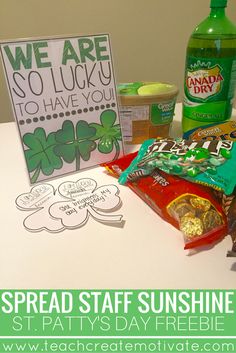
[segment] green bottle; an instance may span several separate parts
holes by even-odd
[[[231,117],[233,101],[236,83],[236,26],[225,16],[225,8],[227,5],[227,0],[211,0],[210,6],[211,11],[208,17],[196,27],[189,40],[187,49],[186,58],[184,94],[182,125],[184,132],[202,126],[225,121]]]

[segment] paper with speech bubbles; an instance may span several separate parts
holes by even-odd
[[[19,209],[29,213],[23,223],[26,229],[33,232],[38,232],[44,230],[54,233],[62,231],[66,229],[75,229],[81,227],[86,224],[90,217],[97,221],[109,225],[117,225],[121,224],[123,220],[123,215],[112,214],[121,207],[121,200],[119,196],[119,190],[117,186],[111,184],[107,185],[98,186],[96,180],[89,178],[81,178],[75,182],[69,181],[61,183],[56,190],[51,184],[42,184],[32,187],[30,192],[19,195],[16,199],[16,205]]]

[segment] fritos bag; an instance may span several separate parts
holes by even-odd
[[[223,237],[227,234],[227,222],[221,205],[214,196],[214,191],[210,188],[190,182],[173,175],[166,174],[165,172],[155,169],[150,175],[140,178],[133,182],[128,181],[126,185],[130,188],[150,206],[163,219],[182,231],[185,243],[185,249],[189,249],[214,243]],[[113,175],[117,177],[126,169],[137,155],[137,153],[132,153],[114,161],[102,165]]]

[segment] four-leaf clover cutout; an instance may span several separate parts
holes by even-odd
[[[23,143],[29,148],[25,152],[25,156],[29,173],[30,172],[35,172],[31,177],[31,184],[37,181],[40,171],[45,175],[49,176],[53,173],[55,169],[61,169],[63,164],[63,163],[60,157],[54,153],[54,149],[57,143],[55,137],[55,133],[51,132],[47,137],[44,128],[36,128],[33,133],[26,133],[23,138]]]
[[[24,145],[28,148],[24,151],[29,173],[31,173],[31,183],[35,183],[39,179],[40,173],[47,176],[52,175],[55,170],[60,170],[63,166],[63,161],[67,163],[71,163],[75,162],[75,169],[79,170],[81,166],[81,159],[84,161],[89,161],[91,157],[91,153],[97,148],[100,153],[105,154],[111,154],[115,147],[115,155],[112,160],[118,159],[120,152],[121,130],[120,125],[115,123],[117,118],[116,111],[109,109],[102,112],[100,116],[100,120],[101,124],[95,123],[89,123],[84,120],[79,120],[75,125],[70,119],[63,122],[61,129],[55,132],[50,132],[47,136],[44,129],[40,127],[36,128],[33,133],[26,133],[23,137]]]
[[[114,125],[117,117],[115,111],[113,110],[107,110],[102,113],[100,117],[101,125],[96,123],[92,123],[90,126],[95,128],[96,129],[96,133],[95,137],[92,138],[95,140],[99,140],[98,145],[98,150],[102,153],[107,154],[112,152],[115,146],[116,152],[116,153],[114,157],[114,160],[118,158],[120,151],[120,146],[118,141],[121,141],[121,129],[119,124]]]
[[[80,170],[80,157],[85,161],[89,161],[91,152],[96,149],[96,143],[91,140],[95,135],[96,131],[95,128],[90,125],[85,121],[81,120],[77,122],[76,129],[71,121],[67,120],[62,124],[62,129],[56,132],[56,139],[58,144],[54,150],[55,154],[63,158],[64,162],[71,163],[76,159],[76,170]]]

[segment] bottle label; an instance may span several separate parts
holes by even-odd
[[[232,60],[235,58],[222,58],[218,59],[212,58],[197,58],[189,56],[186,63],[185,86],[184,111],[184,116],[191,119],[205,122],[222,121],[230,118],[232,107],[232,100],[234,92],[236,77],[236,72],[235,68],[236,60]],[[234,87],[231,86],[233,82]]]

